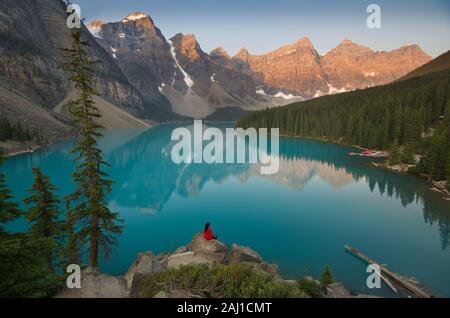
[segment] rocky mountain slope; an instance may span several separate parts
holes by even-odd
[[[418,45],[407,45],[397,49],[387,52],[381,51],[374,51],[367,47],[356,44],[348,40],[344,40],[343,42],[324,56],[322,62],[325,73],[329,84],[339,90],[352,90],[359,89],[386,84],[395,80],[422,65],[432,60],[432,57],[423,52]]]
[[[65,54],[61,49],[71,45],[70,30],[66,26],[66,15],[63,2],[58,0],[29,0],[19,1],[5,0],[0,2],[0,36],[2,44],[0,48],[0,85],[32,100],[38,105],[48,110],[52,109],[65,98],[71,89],[66,76],[60,68],[65,60]],[[145,117],[146,111],[142,97],[139,93],[129,82],[115,62],[96,42],[83,26],[83,38],[91,44],[89,53],[92,58],[102,62],[96,65],[94,72],[93,85],[100,95],[112,103],[137,116]]]
[[[400,79],[398,80],[405,80],[416,77],[421,76],[423,76],[431,73],[443,71],[450,69],[450,51],[448,51],[437,57],[430,62],[424,65],[409,73]]]
[[[308,98],[365,88],[388,83],[393,81],[431,60],[430,56],[425,53],[416,45],[408,45],[389,52],[375,51],[367,47],[356,44],[346,39],[335,48],[323,56],[318,53],[308,38],[304,38],[291,45],[285,46],[263,55],[252,55],[244,47],[232,59],[222,48],[210,52],[215,61],[225,67],[239,70],[252,75],[257,85],[266,86],[260,89],[260,94],[267,94],[267,89],[278,89],[285,95],[289,93],[293,96],[297,95]]]
[[[190,117],[205,117],[212,114],[219,108],[238,107],[245,109],[260,109],[268,105],[267,99],[261,98],[257,99],[256,89],[252,77],[240,71],[224,67],[216,62],[206,53],[202,50],[194,35],[178,34],[168,40],[164,37],[151,18],[143,13],[136,12],[129,15],[121,21],[109,23],[98,21],[91,22],[88,27],[98,42],[116,61],[128,79],[139,91],[146,98],[155,102],[169,101],[171,110],[179,114]]]
[[[60,0],[27,0],[19,1],[5,0],[0,2],[0,111],[5,114],[12,123],[19,123],[31,131],[37,130],[41,132],[46,143],[51,143],[71,136],[71,127],[70,120],[66,113],[59,112],[56,106],[65,101],[73,89],[61,67],[66,60],[66,53],[60,50],[71,46],[70,30],[66,25],[65,4]],[[115,122],[119,127],[126,126],[141,127],[146,124],[133,117],[153,119],[154,105],[146,102],[140,92],[132,86],[115,61],[94,39],[83,25],[82,32],[83,39],[91,44],[88,50],[90,57],[99,61],[94,67],[92,82],[94,88],[100,95],[97,100],[110,107],[102,107],[103,112],[116,119],[120,117],[125,120],[115,120],[108,122],[108,127],[115,128]],[[24,145],[24,150],[31,147]],[[9,151],[8,147],[2,147]]]
[[[110,106],[101,108],[106,112],[114,112],[114,121],[126,126],[132,123],[141,125],[137,118],[158,121],[163,121],[193,117],[202,118],[229,119],[246,112],[277,106],[317,96],[382,84],[396,79],[428,61],[430,57],[424,53],[416,46],[406,46],[390,52],[376,52],[346,40],[324,56],[319,55],[310,41],[306,38],[264,55],[253,55],[243,48],[235,57],[230,57],[222,47],[208,54],[204,52],[194,36],[179,34],[167,40],[149,16],[142,13],[132,13],[121,21],[109,23],[94,21],[88,25],[90,32],[83,26],[83,39],[90,43],[89,55],[100,62],[95,66],[93,84],[100,95],[99,100]],[[0,106],[9,113],[22,113],[15,119],[26,121],[42,128],[55,140],[68,133],[69,127],[62,107],[54,108],[69,97],[72,90],[66,75],[60,68],[66,57],[60,49],[70,45],[70,31],[66,26],[65,3],[60,0],[2,0],[0,4],[0,86],[5,97]],[[58,125],[46,125],[23,107],[23,103],[11,101],[24,99],[36,109],[42,108]],[[135,118],[130,121],[124,117],[122,111]]]

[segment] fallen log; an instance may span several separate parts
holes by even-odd
[[[345,248],[347,251],[361,259],[367,263],[379,266],[381,273],[380,272],[382,279],[384,275],[384,277],[389,280],[401,287],[413,296],[419,298],[432,298],[433,296],[432,294],[420,288],[417,283],[410,280],[388,269],[384,266],[377,262],[373,260],[353,247],[345,245]]]

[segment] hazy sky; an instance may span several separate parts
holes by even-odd
[[[99,19],[109,22],[122,20],[129,12],[141,11],[150,15],[166,37],[170,38],[178,32],[195,34],[203,50],[207,52],[221,45],[233,56],[240,47],[245,47],[253,54],[264,53],[293,42],[302,37],[309,37],[318,51],[323,54],[335,46],[345,38],[349,38],[355,42],[365,45],[377,50],[388,50],[412,43],[418,44],[428,53],[434,57],[450,49],[450,0],[317,0],[313,1],[299,0],[94,0],[71,0],[81,6],[83,16],[86,20]],[[367,15],[366,8],[371,2],[381,6],[381,29],[369,29],[366,24]]]

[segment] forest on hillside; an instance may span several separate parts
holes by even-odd
[[[241,119],[236,126],[244,128],[255,127],[279,128],[282,135],[304,137],[361,146],[372,149],[390,150],[390,163],[406,163],[417,164],[414,172],[428,174],[435,180],[450,180],[450,70],[446,70],[386,85],[342,94],[328,96],[277,108],[273,108],[253,113]]]
[[[17,123],[12,123],[4,113],[0,111],[0,142],[5,141],[12,140],[21,142],[32,141],[36,142],[39,145],[44,143],[45,139],[41,131],[37,129],[29,129],[26,125],[22,125],[20,121],[15,122]]]

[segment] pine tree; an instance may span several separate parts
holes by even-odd
[[[50,272],[54,272],[54,259],[57,253],[58,240],[61,234],[61,228],[59,219],[60,215],[60,211],[58,207],[59,201],[55,194],[53,192],[58,189],[52,185],[48,176],[43,175],[39,168],[33,168],[33,172],[35,180],[33,185],[29,191],[31,195],[23,201],[30,206],[25,216],[31,226],[28,234],[32,240],[37,241],[45,239],[42,245],[42,251],[46,258]]]
[[[450,190],[450,95],[448,100],[447,100],[444,112],[444,118],[443,120],[445,132],[445,142],[446,162],[446,175],[447,185]]]
[[[42,246],[42,242],[35,243],[29,240],[26,234],[20,233],[10,233],[3,228],[7,223],[16,220],[21,214],[17,204],[10,199],[12,199],[11,192],[6,185],[5,174],[0,173],[0,278],[0,298],[11,297],[46,297],[57,285],[57,281],[55,276],[49,271],[44,258],[36,250],[38,246]],[[0,152],[0,168],[4,160]]]
[[[391,165],[395,165],[401,162],[401,155],[397,139],[396,139],[392,145],[389,152],[390,154],[389,158],[389,162]]]
[[[330,267],[329,265],[326,265],[320,277],[320,282],[323,287],[325,287],[335,282],[335,280]]]
[[[79,234],[75,228],[77,218],[71,209],[70,204],[70,200],[69,196],[66,200],[66,219],[63,227],[66,238],[66,243],[65,247],[62,251],[61,255],[63,259],[67,264],[79,264],[81,261],[81,247]]]
[[[447,169],[447,162],[448,158],[447,156],[447,152],[445,148],[446,144],[444,123],[440,123],[437,128],[431,142],[431,148],[429,156],[430,158],[430,172],[433,179],[438,181],[446,179],[447,175],[446,173]]]
[[[73,103],[70,111],[77,128],[78,138],[73,152],[76,156],[77,165],[73,177],[77,187],[76,191],[68,197],[74,205],[71,209],[81,227],[79,234],[82,239],[89,244],[89,263],[93,268],[98,266],[100,252],[107,258],[113,245],[117,244],[116,235],[120,234],[122,230],[118,214],[110,211],[107,205],[107,196],[111,190],[111,182],[102,167],[109,165],[104,161],[102,152],[98,146],[97,139],[102,136],[100,132],[101,126],[95,121],[102,116],[94,104],[92,96],[96,94],[91,85],[91,67],[96,63],[88,57],[87,50],[90,44],[82,39],[80,29],[74,29],[72,33],[72,47],[64,51],[69,54],[70,61],[64,65],[64,70],[71,75],[70,80],[74,84],[78,97]]]
[[[0,172],[0,237],[7,236],[7,234],[4,228],[4,225],[9,222],[14,220],[20,216],[20,211],[19,211],[17,203],[11,201],[12,197],[10,189],[6,186],[6,178],[5,174]],[[3,164],[5,159],[0,151],[0,169]]]

